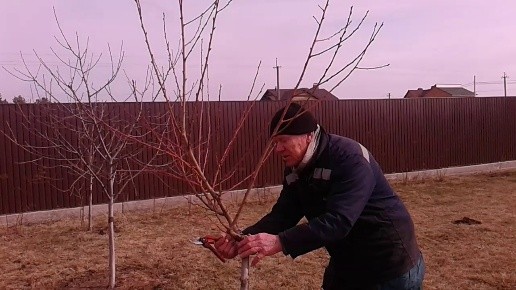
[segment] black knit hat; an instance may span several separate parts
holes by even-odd
[[[307,134],[316,130],[317,128],[317,122],[311,113],[303,108],[297,103],[291,103],[288,108],[282,120],[288,120],[281,123],[276,134],[277,135],[300,135]],[[270,135],[272,136],[282,114],[285,109],[285,107],[275,113],[272,119],[270,126]]]

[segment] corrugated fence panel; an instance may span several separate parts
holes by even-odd
[[[508,125],[507,134],[509,137],[509,139],[507,143],[507,151],[508,159],[512,157],[516,156],[516,98],[507,98],[507,103],[508,101],[507,108],[508,112],[507,113],[507,123]]]
[[[7,155],[11,154],[10,147],[9,149],[10,142],[7,137],[3,132],[6,132],[7,128],[5,120],[7,119],[8,113],[8,106],[0,106],[0,118],[2,121],[0,124],[0,152],[3,152],[0,156],[0,212],[8,212],[9,206],[8,192],[9,188],[8,183],[9,176],[7,170]]]
[[[13,187],[10,193],[14,202],[16,212],[22,212],[26,210],[25,208],[22,208],[22,195],[26,195],[27,193],[22,191],[22,188],[26,182],[25,177],[22,172],[23,172],[26,166],[19,163],[25,161],[24,155],[26,151],[22,150],[15,150],[18,148],[12,148],[13,157],[13,161],[11,165],[13,168],[13,183],[14,181]],[[10,119],[9,123],[13,131],[21,134],[17,137],[25,143],[24,134],[26,131],[23,127],[23,123],[19,121],[19,111],[17,110],[10,113]],[[27,106],[21,105],[20,106],[22,109]]]
[[[378,161],[386,173],[409,171],[486,163],[516,159],[516,98],[437,98],[433,99],[354,100],[331,101],[308,104],[326,131],[355,139],[368,148]],[[12,143],[7,136],[11,127],[18,142],[45,147],[49,143],[39,139],[34,132],[52,133],[48,123],[49,113],[60,106],[29,104],[19,106],[9,104],[0,106],[1,125],[0,150],[3,154],[0,159],[0,215],[38,210],[85,205],[87,200],[77,192],[66,191],[75,177],[55,161],[46,161],[44,168],[32,163],[23,163],[37,158]],[[225,188],[232,187],[252,172],[266,146],[270,119],[275,112],[286,104],[285,102],[238,102],[209,102],[203,107],[202,138],[198,134],[191,136],[193,144],[204,143],[196,152],[201,156],[208,155],[205,171],[210,178],[214,177],[218,162],[229,145],[229,141],[248,107],[252,107],[219,173],[229,178],[223,184]],[[137,177],[129,188],[118,199],[122,201],[181,195],[192,192],[191,187],[185,182],[166,174],[157,175],[149,171]],[[283,167],[280,158],[272,154],[263,165],[255,183],[257,187],[281,184]],[[154,103],[143,104],[146,117],[158,119],[168,112],[176,116],[181,112],[178,104]],[[107,104],[110,115],[131,121],[139,110],[139,104]],[[193,132],[198,132],[201,124],[199,118],[200,108],[189,102],[187,109],[190,118],[187,125]],[[142,150],[132,143],[127,150],[137,151],[140,159],[149,160],[156,151],[151,148]],[[106,196],[95,186],[94,204],[106,202]],[[148,123],[141,128],[141,133],[160,129],[144,126],[155,126]],[[169,156],[163,156],[159,158],[163,163],[171,161]],[[66,138],[74,138],[69,130],[63,133]],[[70,112],[60,111],[59,117],[67,116]],[[32,122],[26,123],[26,116],[32,116]],[[236,188],[245,188],[248,183],[242,183]]]
[[[504,149],[505,151],[506,160],[510,160],[512,156],[516,156],[516,98],[512,97],[512,98],[505,97],[504,100],[504,107],[506,108],[505,117],[505,127],[506,137],[508,140]]]

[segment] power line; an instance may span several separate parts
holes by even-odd
[[[508,80],[509,76],[504,72],[502,77],[502,80],[478,81],[475,75],[473,78],[473,82],[470,82],[462,84],[463,87],[473,88],[475,95],[479,93],[496,93],[500,95],[507,96],[507,86],[516,84],[516,80]],[[478,87],[483,87],[488,89],[478,90]],[[499,89],[493,89],[497,86],[499,86]],[[503,89],[502,87],[503,84]]]
[[[478,91],[477,89],[477,93],[481,93],[494,92],[500,92],[500,89],[496,89],[498,90],[482,90]]]

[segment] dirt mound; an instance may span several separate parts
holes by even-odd
[[[471,225],[482,224],[482,222],[468,217],[463,217],[462,219],[453,221],[454,224],[462,224]]]

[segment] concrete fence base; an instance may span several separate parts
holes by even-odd
[[[77,218],[86,217],[89,210],[89,206],[69,208],[43,211],[38,211],[15,214],[5,215],[0,216],[0,226],[14,226],[56,221],[66,218]],[[194,195],[188,195],[186,196],[179,196],[159,198],[147,200],[120,202],[114,204],[113,209],[115,213],[134,211],[142,211],[159,210],[167,208],[185,207],[191,205],[202,204]],[[248,201],[261,201],[270,200],[278,196],[282,186],[272,186],[270,187],[252,189],[249,194]],[[223,201],[231,203],[237,203],[243,199],[245,190],[237,190],[225,193],[222,197]],[[92,206],[92,216],[95,217],[104,215],[107,216],[108,209],[106,204],[98,204]]]
[[[430,178],[437,178],[447,176],[472,174],[477,173],[481,173],[496,172],[516,169],[516,160],[512,161],[509,161],[493,163],[465,166],[453,167],[438,169],[425,170],[401,173],[385,174],[386,178],[389,180],[393,180],[397,181],[404,180],[414,180]]]
[[[445,168],[401,173],[386,174],[387,180],[415,180],[448,176],[501,171],[516,169],[516,161],[510,161],[477,165]],[[81,207],[43,211],[31,212],[17,214],[5,215],[0,216],[0,226],[13,226],[17,225],[56,221],[65,218],[80,218],[88,212],[89,206]],[[194,195],[184,196],[158,198],[150,200],[132,201],[115,203],[114,208],[115,213],[140,210],[140,211],[158,209],[178,207],[183,207],[200,202]],[[270,186],[270,187],[252,189],[247,200],[251,201],[269,200],[277,197],[281,190],[281,186]],[[223,200],[227,202],[236,202],[242,201],[244,190],[238,190],[229,192],[223,195]],[[107,215],[107,208],[106,204],[92,205],[92,216]]]

